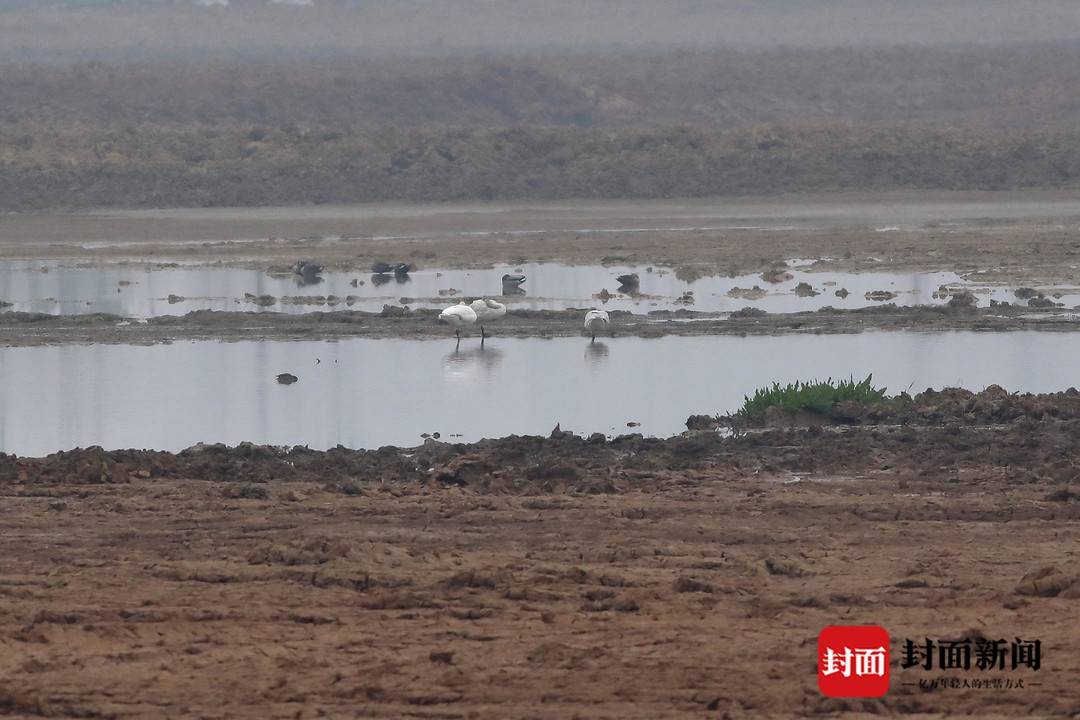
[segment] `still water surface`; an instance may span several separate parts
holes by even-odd
[[[403,279],[366,273],[324,272],[315,284],[304,284],[297,275],[273,276],[256,269],[197,266],[155,268],[114,265],[84,267],[54,263],[0,261],[0,300],[12,303],[11,310],[52,314],[110,313],[135,318],[184,314],[196,310],[269,311],[291,313],[341,309],[380,311],[386,304],[416,307],[437,307],[455,303],[462,297],[500,297],[509,307],[535,310],[597,307],[641,313],[686,307],[701,311],[728,312],[751,306],[770,312],[812,311],[827,306],[850,309],[882,304],[866,298],[866,292],[884,290],[897,295],[888,301],[901,305],[946,303],[948,296],[934,296],[942,285],[975,289],[980,306],[987,306],[992,298],[1017,303],[1012,286],[968,284],[954,272],[900,274],[887,272],[845,273],[807,271],[806,265],[791,261],[791,278],[776,284],[766,283],[757,274],[734,277],[709,276],[687,281],[669,269],[640,266],[571,266],[549,263],[495,266],[489,269],[455,270],[418,269]],[[527,276],[520,294],[505,294],[501,277],[518,272]],[[631,272],[639,275],[638,295],[621,292],[617,277]],[[1069,307],[1080,303],[1080,288],[1066,288],[1058,301]],[[330,305],[295,302],[296,298],[336,296],[337,300]],[[800,281],[809,284],[817,295],[802,298],[793,291]],[[275,301],[266,307],[248,301],[245,296],[272,295]],[[765,292],[762,297],[729,294],[734,290],[751,290],[756,286]],[[604,302],[595,296],[606,289],[612,297]],[[849,292],[844,298],[835,294],[841,288]]]
[[[834,336],[614,338],[591,344],[583,338],[490,340],[483,349],[470,337],[456,351],[453,340],[358,339],[334,342],[188,342],[154,346],[76,345],[0,349],[0,450],[32,456],[87,445],[178,450],[199,442],[302,444],[321,449],[339,444],[357,448],[420,444],[422,432],[440,432],[444,440],[468,441],[511,434],[546,434],[557,424],[580,433],[670,435],[682,431],[688,414],[733,411],[753,388],[776,381],[873,374],[875,382],[895,391],[959,385],[976,390],[996,382],[1010,390],[1049,391],[1080,385],[1080,367],[1073,361],[1080,349],[1080,333],[925,333],[895,332]],[[301,379],[292,386],[278,385],[275,375],[291,371]]]

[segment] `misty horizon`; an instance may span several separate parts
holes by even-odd
[[[999,0],[932,2],[921,0],[767,0],[763,2],[680,0],[666,3],[602,0],[576,3],[565,0],[494,2],[487,0],[449,0],[436,4],[412,0],[385,2],[350,0],[313,0],[311,5],[260,0],[230,0],[229,5],[199,3],[195,0],[71,0],[47,3],[0,0],[0,57],[46,59],[114,54],[158,56],[190,53],[347,52],[381,55],[417,54],[591,52],[674,49],[863,46],[919,44],[940,45],[1022,45],[1077,42],[1080,37],[1080,15],[1074,2],[1063,0]]]

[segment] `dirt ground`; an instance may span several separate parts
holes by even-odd
[[[1080,204],[1073,193],[1035,191],[998,193],[885,193],[679,201],[462,205],[392,205],[99,212],[63,214],[11,214],[0,217],[0,258],[79,259],[97,262],[173,260],[261,267],[288,264],[303,256],[339,270],[364,271],[376,260],[406,261],[425,268],[485,267],[495,263],[535,262],[657,264],[708,274],[758,272],[786,258],[830,258],[821,270],[979,272],[980,280],[1077,282],[1080,247]]]
[[[1022,402],[997,395],[946,394],[918,401],[906,425],[766,431],[727,439],[709,431],[668,439],[507,438],[458,447],[432,442],[415,450],[329,451],[202,447],[180,453],[78,451],[40,460],[0,459],[0,599],[6,650],[0,654],[0,711],[13,716],[123,717],[362,717],[588,718],[861,716],[880,715],[1066,716],[1080,712],[1077,553],[1080,547],[1077,443],[1080,437],[1075,396]],[[1042,669],[987,674],[1038,684],[1011,690],[919,690],[918,680],[939,674],[898,667],[902,638],[1019,637],[1042,640]],[[892,690],[881,700],[826,700],[815,688],[816,635],[829,624],[881,624],[893,636]],[[1045,579],[1024,578],[1045,567]]]

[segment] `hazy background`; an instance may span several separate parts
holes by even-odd
[[[776,46],[818,47],[853,44],[1023,44],[1072,41],[1080,37],[1080,11],[1075,0],[343,0],[276,2],[261,0],[187,0],[0,0],[0,47],[5,55],[41,58],[71,53],[129,52],[143,54],[190,52],[234,53],[260,50],[353,51],[376,54],[468,52],[598,52],[633,49],[663,50],[678,47],[753,47]]]
[[[0,0],[0,209],[27,210],[61,207],[243,204],[584,197],[667,197],[852,189],[999,189],[1078,186],[1080,174],[1080,3],[1073,0],[420,0],[130,0]]]

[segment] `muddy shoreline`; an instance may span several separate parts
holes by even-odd
[[[194,311],[182,316],[158,316],[143,322],[107,314],[55,315],[14,312],[0,313],[0,346],[11,347],[63,344],[155,344],[183,340],[328,340],[354,338],[454,339],[453,330],[437,321],[438,310],[423,309],[407,310],[389,305],[381,314],[347,310],[298,314],[252,312]],[[688,311],[654,311],[646,315],[613,310],[609,335],[654,338],[672,336],[818,334],[855,333],[874,330],[940,331],[965,330],[996,332],[1027,330],[1066,332],[1080,330],[1080,317],[1064,309],[1002,308],[951,308],[947,306],[884,306],[851,310],[824,309],[819,311],[792,313],[737,312],[729,314]],[[486,328],[494,343],[499,337],[542,338],[586,336],[581,324],[584,308],[571,310],[510,310],[504,318]],[[479,340],[479,329],[467,328],[463,337]]]
[[[728,437],[704,431],[666,439],[584,437],[562,434],[365,451],[199,446],[180,453],[86,449],[36,459],[0,457],[0,536],[10,539],[0,560],[7,651],[0,658],[0,707],[15,714],[121,717],[224,713],[233,717],[291,716],[302,710],[341,714],[361,704],[375,718],[423,713],[479,717],[692,717],[721,714],[731,718],[941,713],[1070,715],[1078,708],[1075,609],[1080,586],[1076,564],[1080,430],[1075,393],[1025,398],[946,393],[919,399],[918,407],[938,410],[904,425],[777,429]],[[1042,671],[1012,675],[1041,685],[1008,694],[983,690],[928,692],[909,685],[925,675],[895,667],[891,693],[876,701],[822,698],[814,682],[814,641],[822,626],[839,623],[885,625],[893,637],[1041,637]],[[1020,412],[991,426],[963,416],[969,401]],[[747,672],[784,682],[732,684],[728,678]]]
[[[181,451],[77,449],[34,459],[0,454],[0,482],[124,482],[153,478],[259,483],[300,479],[311,482],[412,483],[467,487],[479,492],[613,492],[661,488],[655,483],[619,485],[611,479],[634,477],[632,470],[666,471],[672,479],[687,469],[706,470],[725,478],[770,472],[877,473],[887,456],[890,474],[898,466],[916,477],[943,463],[978,465],[985,472],[1007,469],[1010,477],[1050,475],[1063,481],[1080,480],[1080,468],[1068,463],[1065,475],[1054,450],[1080,438],[1080,392],[1074,388],[1054,393],[1011,393],[995,385],[979,392],[949,387],[860,406],[843,402],[824,415],[768,413],[756,422],[710,422],[703,416],[688,417],[686,433],[669,438],[648,438],[632,433],[609,438],[599,432],[586,436],[555,429],[549,437],[511,436],[468,443],[445,442],[431,437],[417,447],[356,450],[339,447],[327,451],[258,445],[200,444]],[[711,432],[711,427],[725,425],[745,429],[731,434]]]
[[[1018,283],[1052,283],[1077,281],[1077,247],[1080,242],[1080,207],[1068,192],[894,193],[795,195],[773,198],[718,198],[713,200],[621,202],[329,206],[0,215],[0,259],[62,259],[95,263],[132,262],[175,262],[258,268],[290,264],[307,256],[333,270],[365,272],[375,260],[407,261],[421,268],[477,268],[499,263],[556,262],[570,264],[658,265],[706,275],[758,273],[789,257],[826,258],[817,267],[823,271],[888,272],[952,271],[978,274],[979,280]]]

